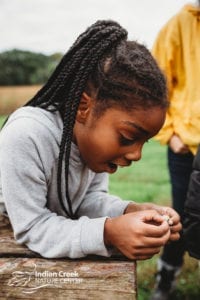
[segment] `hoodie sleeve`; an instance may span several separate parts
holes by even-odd
[[[91,225],[90,234],[91,241],[98,238],[95,232],[97,230],[94,228],[92,228],[93,220],[101,220],[103,216],[112,217],[116,217],[123,214],[127,206],[131,201],[127,201],[123,200],[116,196],[108,194],[108,173],[99,173],[101,174],[96,174],[80,206],[77,213],[79,215],[85,215],[90,218]],[[92,245],[88,241],[88,230],[84,230],[85,236],[82,240],[82,244],[83,248],[88,250]],[[116,253],[113,247],[110,247],[109,250],[110,254]]]
[[[105,216],[112,217],[116,217],[123,214],[127,206],[131,201],[123,200],[117,196],[111,195],[108,192],[108,182],[109,178],[107,173],[100,173],[95,175],[94,179],[93,179],[83,201],[80,206],[78,212],[79,215],[86,215],[91,218],[95,218]]]
[[[0,169],[2,184],[2,192],[8,214],[14,231],[14,235],[18,243],[24,243],[32,250],[47,258],[69,257],[74,258],[83,257],[89,254],[93,254],[105,256],[111,256],[104,244],[104,224],[107,217],[103,217],[91,219],[86,216],[81,217],[77,220],[66,219],[68,218],[58,215],[47,208],[48,183],[44,168],[38,148],[38,144],[44,142],[47,149],[49,148],[48,139],[44,140],[44,137],[34,136],[31,133],[35,132],[31,129],[30,120],[25,119],[7,125],[2,131],[0,137]],[[40,125],[34,124],[34,128]],[[46,155],[50,155],[47,150]]]

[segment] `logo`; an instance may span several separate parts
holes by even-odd
[[[71,272],[67,272],[62,270],[60,271],[50,272],[52,271],[45,270],[41,272],[37,271],[37,267],[36,264],[33,264],[33,270],[29,271],[16,271],[12,272],[12,278],[7,282],[8,286],[19,287],[23,287],[22,292],[27,294],[31,294],[35,292],[39,289],[49,286],[55,286],[59,288],[60,288],[65,284],[80,284],[83,282],[83,278],[80,278],[78,272],[75,271]]]

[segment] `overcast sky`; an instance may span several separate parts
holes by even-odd
[[[189,2],[194,4],[198,1],[172,0],[0,0],[0,52],[14,48],[17,48],[50,54],[56,52],[66,52],[79,34],[98,19],[112,19],[118,21],[129,33],[129,39],[135,39],[140,42],[145,44],[150,49],[159,30],[166,22],[170,18],[183,6]]]

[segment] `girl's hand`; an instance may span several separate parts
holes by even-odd
[[[169,217],[168,223],[169,223],[171,233],[170,236],[170,241],[174,241],[179,239],[180,237],[179,231],[180,232],[182,228],[181,222],[180,224],[180,217],[176,211],[170,207],[160,206],[158,206],[157,211],[161,214]]]
[[[105,245],[110,246],[114,246],[121,252],[126,256],[131,259],[136,259],[138,260],[151,258],[155,254],[159,253],[162,246],[167,243],[170,237],[170,228],[168,223],[164,217],[159,213],[155,210],[143,210],[145,211],[140,211],[123,215],[115,218],[108,218],[105,223],[104,232],[104,239]]]
[[[170,240],[173,241],[177,240],[180,238],[180,234],[179,233],[182,228],[182,226],[180,222],[180,217],[176,211],[172,208],[170,207],[162,206],[150,203],[144,203],[140,204],[136,203],[130,203],[127,207],[124,213],[126,214],[132,212],[148,210],[152,209],[157,211],[160,215],[169,217],[168,221],[167,221],[170,227],[171,234],[170,235]]]

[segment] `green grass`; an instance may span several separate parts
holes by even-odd
[[[3,124],[6,118],[6,116],[0,116],[0,129]]]
[[[144,146],[142,158],[139,162],[133,163],[131,167],[127,168],[119,169],[118,172],[110,176],[110,192],[118,195],[124,199],[136,200],[140,202],[169,203],[170,195],[170,191],[169,178],[167,170],[166,159],[166,147],[162,147],[155,141],[151,140]]]
[[[151,202],[163,205],[170,205],[171,200],[171,190],[166,158],[166,147],[160,145],[157,141],[152,140],[144,146],[142,160],[130,166],[132,167],[121,169],[116,173],[110,176],[110,193],[118,195],[124,199],[133,200],[139,202]],[[181,273],[178,278],[176,291],[174,293],[170,298],[170,300],[195,300],[200,299],[200,266],[198,269],[198,261],[190,257],[186,253],[185,258],[185,262]],[[156,263],[158,256],[155,256],[148,260],[137,262],[138,300],[148,300],[153,289],[154,285],[154,275],[156,271]]]

